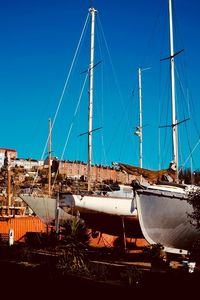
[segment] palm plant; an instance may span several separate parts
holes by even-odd
[[[73,219],[64,223],[61,233],[62,237],[61,242],[59,246],[59,251],[62,253],[61,258],[59,261],[59,265],[64,272],[83,273],[88,272],[87,261],[87,249],[89,242],[89,235],[87,231],[87,228],[83,222],[78,217],[74,217]]]

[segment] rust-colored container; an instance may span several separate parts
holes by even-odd
[[[27,232],[46,232],[47,229],[45,224],[36,216],[18,216],[20,217],[10,218],[5,218],[0,219],[0,235],[7,240],[8,238],[8,234],[11,229],[13,229],[14,233],[14,241],[23,241],[24,237]]]

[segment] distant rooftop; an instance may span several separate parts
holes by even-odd
[[[7,151],[12,152],[16,152],[16,150],[7,148],[0,148],[0,151]]]

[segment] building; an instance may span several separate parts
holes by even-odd
[[[6,154],[11,167],[13,168],[17,167],[21,167],[25,169],[25,170],[29,170],[36,169],[36,170],[40,167],[44,165],[44,161],[42,160],[36,160],[31,158],[25,159],[20,158],[22,159],[17,158],[17,151],[13,149],[4,148],[0,148],[0,168],[2,168],[4,166]]]
[[[30,159],[32,158],[24,159],[19,159],[15,158],[17,159],[11,159],[11,163],[10,161],[11,167],[15,168],[16,167],[21,167],[25,169],[26,170],[34,170],[32,169],[36,170],[40,167],[44,165],[44,161],[40,160]]]
[[[6,152],[7,154],[8,159],[16,159],[17,157],[17,151],[13,149],[4,148],[0,148],[0,169],[4,164],[4,163]]]
[[[92,165],[91,170],[91,180],[94,182],[99,182],[99,183],[107,181],[108,182],[117,182],[126,184],[130,184],[136,177],[135,175],[131,175],[114,167],[99,165]],[[88,171],[86,163],[78,161],[60,161],[59,164],[59,174],[64,175],[69,179],[87,179],[87,171]]]
[[[87,180],[88,165],[81,161],[69,161],[63,160],[59,161],[57,157],[51,157],[51,168],[52,173],[57,173],[58,168],[58,174],[62,175],[68,179],[79,180]],[[135,175],[131,175],[124,171],[120,170],[115,167],[99,165],[91,165],[91,181],[100,183],[105,182],[115,182],[129,184],[137,177]],[[14,168],[23,168],[28,171],[36,171],[40,168],[47,168],[49,164],[48,157],[44,160],[37,160],[29,158],[27,159],[17,158],[17,154],[16,150],[4,148],[0,148],[0,169],[4,164],[6,153],[11,167]]]

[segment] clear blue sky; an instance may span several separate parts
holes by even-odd
[[[169,80],[167,76],[169,69],[169,62],[160,62],[160,58],[169,56],[168,37],[167,0],[93,0],[93,6],[97,9],[95,47],[95,62],[102,61],[95,69],[94,96],[94,128],[103,126],[101,130],[93,133],[93,163],[106,165],[114,161],[139,166],[139,138],[133,134],[138,123],[138,109],[137,70],[139,66],[143,68],[152,67],[142,73],[143,134],[143,167],[152,169],[167,168],[171,157],[169,128],[158,130],[158,126],[170,124],[169,91],[168,93]],[[44,149],[48,133],[48,118],[54,118],[59,101],[90,5],[90,0],[17,0],[9,0],[0,2],[0,35],[1,39],[0,56],[0,90],[1,112],[0,124],[1,128],[0,147],[16,149],[20,158],[40,159],[44,153]],[[199,138],[200,88],[199,80],[200,76],[200,1],[174,0],[175,12],[175,51],[184,50],[180,55],[176,57],[178,78],[183,77],[177,84],[185,92],[185,100],[180,95],[177,105],[181,104],[178,110],[181,114],[177,121],[190,117],[189,121],[179,126],[180,150],[180,165],[184,164],[189,154],[187,143],[190,139],[190,150],[194,148]],[[87,101],[88,81],[86,85],[76,115],[73,119],[85,75],[80,73],[88,68],[89,56],[89,37],[87,32],[84,38],[52,132],[52,145],[53,155],[60,158],[70,129],[70,134],[63,159],[87,161],[87,136],[78,137],[79,134],[87,131]],[[200,146],[194,152],[193,169],[200,169]],[[190,114],[186,113],[187,99],[192,100]]]

